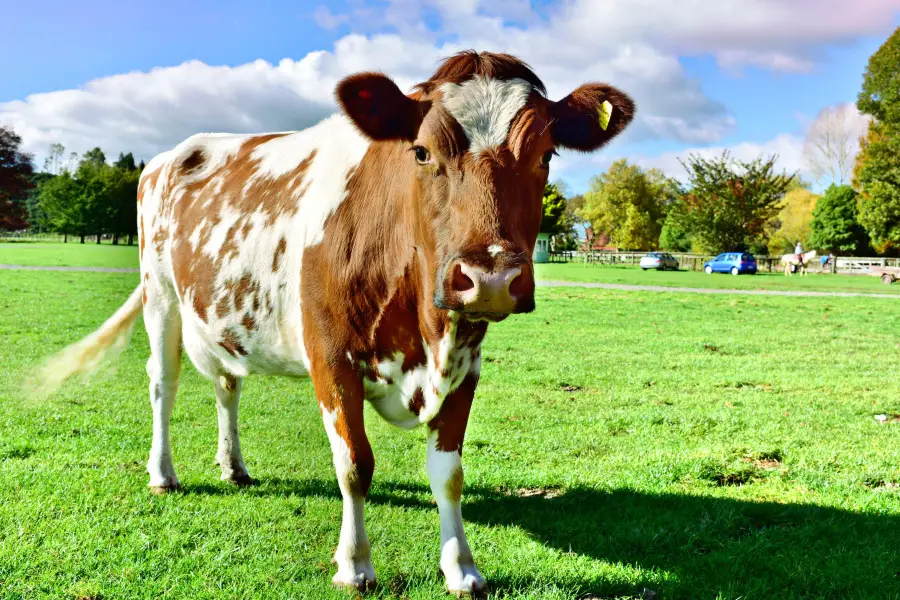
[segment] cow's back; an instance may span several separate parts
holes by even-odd
[[[299,375],[308,371],[308,361],[302,342],[300,286],[304,248],[322,242],[325,221],[344,198],[347,178],[365,154],[368,143],[344,117],[334,116],[304,131],[255,135],[201,134],[190,138],[172,150],[155,157],[144,170],[139,189],[139,229],[142,277],[146,286],[158,286],[162,298],[178,305],[183,325],[184,346],[197,368],[206,375],[264,373]]]

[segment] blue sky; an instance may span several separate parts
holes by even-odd
[[[557,98],[584,81],[602,79],[630,93],[638,102],[638,119],[630,132],[601,153],[588,157],[564,154],[553,176],[563,179],[573,191],[584,191],[590,178],[621,156],[677,175],[677,157],[690,152],[716,152],[727,147],[746,159],[757,153],[779,152],[783,168],[803,170],[802,137],[822,109],[854,102],[868,58],[900,22],[900,0],[769,0],[683,0],[678,10],[656,0],[337,0],[323,2],[217,1],[130,3],[88,0],[76,3],[53,0],[24,3],[0,0],[8,43],[26,51],[0,66],[0,122],[14,126],[38,161],[54,141],[77,153],[99,144],[109,155],[131,150],[144,159],[201,130],[244,131],[303,128],[334,109],[329,92],[341,77],[362,68],[383,70],[407,86],[429,75],[441,57],[463,47],[514,52],[529,61]]]

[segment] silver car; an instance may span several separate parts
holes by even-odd
[[[668,270],[666,269],[678,270],[679,267],[677,259],[670,254],[663,252],[651,252],[640,259],[640,266],[642,270],[654,269],[657,270]]]

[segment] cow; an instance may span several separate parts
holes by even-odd
[[[242,379],[250,375],[310,376],[332,451],[344,507],[333,584],[363,590],[376,584],[364,519],[364,502],[373,477],[374,457],[363,423],[364,400],[390,423],[406,429],[426,425],[428,475],[440,516],[440,564],[449,592],[480,592],[486,587],[465,537],[461,513],[463,440],[479,377],[482,341],[490,323],[535,309],[532,255],[543,217],[542,200],[551,161],[559,147],[588,153],[606,144],[630,124],[636,106],[626,94],[609,85],[589,82],[557,102],[547,99],[544,85],[527,64],[508,54],[464,51],[443,61],[430,78],[405,95],[386,75],[369,71],[348,76],[335,87],[340,112],[305,130],[257,135],[200,134],[153,158],[140,176],[138,216],[141,282],[123,306],[95,332],[50,360],[43,375],[55,385],[76,374],[89,371],[125,343],[142,312],[151,354],[147,364],[153,423],[148,469],[150,490],[162,493],[179,488],[169,437],[169,424],[179,380],[182,348],[199,372],[214,383],[219,428],[217,457],[222,479],[241,486],[252,483],[239,442],[238,413]]]

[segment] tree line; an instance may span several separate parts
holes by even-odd
[[[60,233],[66,242],[70,236],[79,238],[82,244],[89,237],[95,237],[98,244],[104,235],[112,237],[112,242],[117,245],[122,237],[131,246],[137,233],[137,212],[136,199],[139,180],[144,163],[136,164],[132,153],[122,154],[111,165],[100,148],[95,148],[79,156],[73,152],[64,160],[65,149],[60,143],[52,145],[42,171],[34,171],[32,156],[21,151],[21,138],[10,128],[0,127],[0,229]]]

